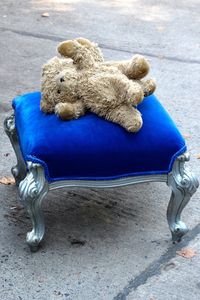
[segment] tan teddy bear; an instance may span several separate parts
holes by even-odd
[[[142,101],[144,97],[154,92],[155,88],[155,83],[153,79],[141,80],[149,72],[149,64],[142,55],[135,55],[130,61],[109,62],[105,62],[102,54],[97,45],[86,39],[80,38],[63,42],[58,47],[58,51],[62,57],[54,57],[43,66],[41,89],[42,94],[41,105],[42,112],[51,113],[55,112],[61,119],[65,120],[76,119],[83,115],[87,109],[108,120],[119,124],[128,131],[135,132],[141,128],[142,124],[142,118],[140,113],[135,107]]]

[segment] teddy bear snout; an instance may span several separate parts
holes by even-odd
[[[60,78],[60,82],[64,82],[65,80],[63,76]]]

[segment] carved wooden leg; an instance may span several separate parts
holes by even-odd
[[[182,211],[189,201],[192,196],[196,191],[199,185],[199,183],[195,175],[185,166],[185,162],[189,161],[190,157],[189,158],[189,153],[185,153],[177,158],[174,163],[172,171],[168,174],[168,180],[167,184],[172,188],[172,192],[170,200],[167,211],[167,217],[169,226],[172,234],[172,238],[173,242],[179,242],[183,236],[188,230],[186,226],[180,219]]]
[[[20,198],[23,204],[26,208],[31,218],[33,227],[32,231],[27,233],[27,242],[32,252],[33,251],[37,251],[39,245],[44,235],[45,229],[43,215],[41,207],[43,198],[47,193],[49,188],[48,183],[45,178],[44,171],[43,167],[41,165],[30,162],[27,163],[28,171],[27,176],[20,182],[19,187]]]
[[[17,159],[17,165],[13,167],[12,167],[11,171],[15,179],[17,187],[19,185],[20,181],[24,179],[26,175],[27,171],[26,165],[23,158],[19,145],[18,138],[15,126],[15,119],[14,115],[12,115],[4,120],[4,129],[10,140],[16,155]]]

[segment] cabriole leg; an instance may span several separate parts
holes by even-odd
[[[18,138],[15,126],[15,119],[14,115],[12,115],[4,120],[4,129],[9,138],[15,152],[17,159],[17,165],[13,167],[12,167],[11,171],[15,179],[17,187],[19,185],[20,181],[24,179],[26,175],[27,171],[26,165],[24,161],[23,157],[20,150]]]
[[[167,218],[170,229],[172,234],[172,238],[173,242],[179,242],[183,236],[188,230],[186,226],[180,219],[182,211],[189,201],[192,196],[196,191],[199,185],[199,183],[195,175],[189,170],[187,166],[185,166],[185,162],[189,161],[190,157],[189,158],[189,153],[185,153],[177,158],[174,163],[172,171],[168,174],[168,180],[167,184],[171,187],[172,191],[170,200],[167,211]]]
[[[28,171],[27,176],[21,181],[19,185],[19,189],[20,197],[21,201],[27,210],[29,214],[32,221],[33,228],[31,232],[28,232],[27,237],[27,242],[32,252],[33,251],[37,251],[39,245],[44,235],[45,230],[44,221],[42,210],[41,205],[42,207],[42,201],[44,197],[47,193],[49,188],[48,186],[48,182],[46,181],[43,167],[41,165],[30,162],[27,163]]]

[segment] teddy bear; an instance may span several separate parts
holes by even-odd
[[[76,119],[82,116],[88,110],[108,120],[118,124],[130,132],[137,132],[141,127],[143,122],[141,114],[136,107],[142,101],[144,97],[153,93],[156,87],[154,79],[142,79],[149,73],[149,63],[142,55],[135,55],[131,60],[123,61],[104,61],[103,55],[98,45],[84,38],[76,38],[78,39],[65,41],[59,44],[57,49],[60,57],[57,56],[51,59],[44,65],[42,70],[41,89],[42,96],[40,104],[41,110],[45,113],[56,113],[61,119],[66,120]]]

